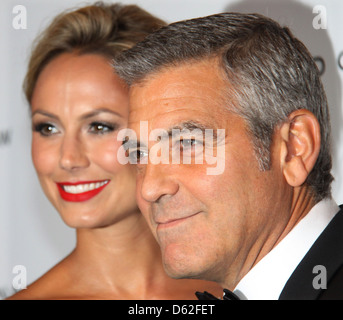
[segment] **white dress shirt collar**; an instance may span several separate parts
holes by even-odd
[[[277,300],[279,297],[288,279],[316,240],[335,215],[340,210],[334,200],[326,199],[315,205],[305,217],[289,232],[285,238],[253,267],[241,280],[236,287],[234,291],[241,299],[258,300]]]

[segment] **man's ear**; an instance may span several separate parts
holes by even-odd
[[[314,114],[309,111],[304,109],[300,109],[291,113],[288,117],[288,121],[281,125],[280,131],[282,143],[281,152],[281,165],[283,174],[288,184],[294,187],[301,186],[306,180],[309,174],[313,168],[317,160],[320,150],[321,139],[320,130],[320,126],[318,121]]]

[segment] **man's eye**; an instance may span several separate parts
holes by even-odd
[[[203,141],[200,140],[195,138],[181,138],[177,143],[175,147],[179,149],[179,150],[183,152],[190,151],[188,152],[193,152],[194,149],[199,147],[200,149],[203,144]]]
[[[96,134],[102,134],[114,131],[115,127],[114,125],[105,123],[98,122],[94,122],[90,124],[89,128],[89,132]]]
[[[59,132],[57,128],[53,125],[49,123],[40,123],[34,126],[34,131],[39,133],[43,136],[50,136]]]
[[[193,138],[189,138],[191,139],[182,139],[180,140],[180,144],[184,150],[186,148],[191,148],[193,146],[197,144],[197,140]]]
[[[142,163],[144,158],[147,157],[148,153],[146,150],[136,149],[129,149],[127,150],[126,151],[126,155],[129,159],[129,162],[132,164],[137,164]]]

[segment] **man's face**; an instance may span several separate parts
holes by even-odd
[[[230,106],[224,98],[225,89],[229,85],[218,66],[215,59],[165,69],[150,77],[143,83],[132,87],[130,92],[131,106],[129,125],[136,132],[139,143],[147,145],[149,150],[158,142],[145,141],[140,132],[140,121],[148,121],[148,133],[155,129],[163,129],[170,132],[172,128],[181,128],[190,122],[202,129],[225,129],[225,138],[214,142],[213,154],[221,155],[219,160],[225,161],[225,167],[220,174],[209,175],[207,169],[213,167],[213,163],[191,164],[180,163],[154,164],[150,161],[146,164],[137,164],[137,194],[138,204],[161,248],[165,268],[169,275],[177,278],[192,277],[216,281],[227,285],[236,283],[252,266],[263,250],[270,250],[277,240],[271,236],[275,230],[285,228],[286,221],[277,216],[282,213],[278,207],[282,199],[283,180],[276,162],[269,172],[260,172],[245,122],[242,118],[230,111]],[[184,148],[195,148],[197,141],[192,139],[184,140],[180,137],[178,141],[170,141],[171,148],[178,146],[182,155]],[[204,154],[209,151],[204,146]]]

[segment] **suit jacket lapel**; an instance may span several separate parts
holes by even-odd
[[[317,274],[313,272],[313,268],[318,265],[325,266],[327,273],[327,283],[329,284],[335,274],[343,265],[343,212],[342,207],[340,211],[332,220],[310,249],[293,273],[287,282],[279,298],[281,300],[312,300],[319,299],[325,289],[315,289],[313,285],[313,281]]]

